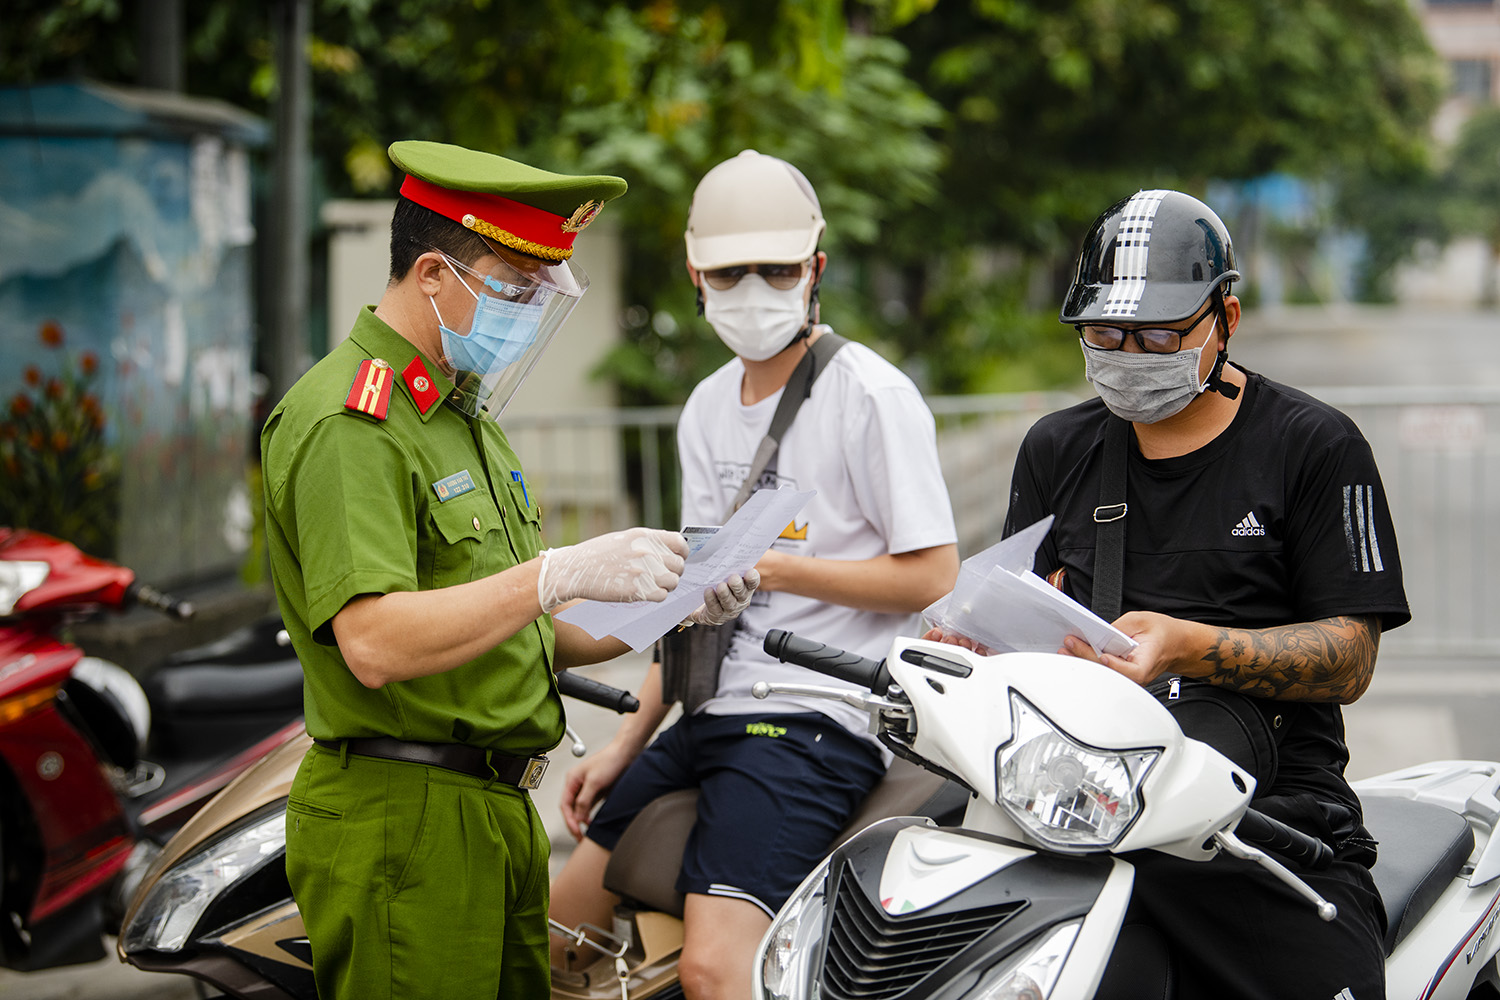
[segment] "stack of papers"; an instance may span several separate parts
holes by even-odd
[[[953,591],[926,609],[922,616],[930,626],[974,640],[996,653],[1021,651],[1056,652],[1069,634],[1084,639],[1098,652],[1126,656],[1138,643],[1032,572],[1036,550],[1054,520],[1051,515],[963,562]]]

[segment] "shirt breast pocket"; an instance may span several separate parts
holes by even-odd
[[[501,515],[490,495],[476,491],[468,496],[434,506],[430,515],[436,528],[437,542],[433,560],[433,588],[448,586],[481,578],[486,575],[486,551],[488,547],[506,545]]]
[[[517,530],[513,532],[513,540],[518,560],[524,562],[536,556],[541,551],[541,509],[524,485],[518,482],[506,483],[511,493],[512,508],[519,514],[520,524]]]

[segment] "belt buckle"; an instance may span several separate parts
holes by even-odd
[[[522,775],[517,784],[518,788],[534,790],[540,787],[544,775],[549,765],[549,758],[543,756],[531,758],[527,761]]]

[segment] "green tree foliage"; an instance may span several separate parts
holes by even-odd
[[[673,3],[576,5],[553,1],[522,21],[535,21],[500,45],[484,37],[482,13],[467,24],[455,14],[448,37],[415,63],[425,68],[434,60],[463,68],[461,78],[437,88],[442,118],[410,125],[403,134],[508,151],[520,159],[561,170],[614,172],[626,177],[632,192],[608,210],[624,235],[627,265],[624,343],[602,365],[630,403],[680,401],[694,383],[730,356],[696,314],[695,294],[684,271],[682,235],[692,191],[704,171],[747,147],[783,157],[803,168],[818,191],[831,227],[824,245],[836,261],[828,284],[829,318],[854,335],[869,334],[854,286],[858,254],[873,252],[892,213],[930,198],[943,153],[931,134],[942,114],[904,73],[905,52],[892,39],[846,34],[840,5],[821,0],[788,0],[766,6]],[[382,161],[386,134],[373,129],[359,145],[371,170]]]
[[[755,4],[673,0],[541,0],[530,5],[486,0],[314,0],[309,58],[313,74],[313,147],[325,191],[335,195],[390,196],[400,181],[384,152],[398,138],[436,139],[493,150],[556,170],[616,172],[628,180],[632,193],[608,210],[626,235],[626,345],[604,365],[631,402],[675,401],[729,355],[700,319],[683,267],[682,233],[692,189],[707,168],[747,147],[782,156],[802,166],[819,192],[831,224],[825,246],[836,258],[826,297],[851,321],[840,328],[863,328],[854,282],[856,250],[876,247],[890,214],[930,196],[943,153],[931,134],[942,114],[904,73],[905,50],[889,38],[849,35],[842,5],[828,0],[774,0]],[[136,73],[130,6],[118,0],[16,0],[19,31],[0,39],[0,79],[26,81],[78,74],[129,82]],[[184,5],[188,91],[269,113],[275,87],[270,5],[206,0]],[[881,16],[897,21],[924,10],[924,0],[894,0]]]
[[[1490,106],[1475,112],[1466,122],[1449,154],[1449,164],[1444,174],[1445,216],[1451,232],[1482,237],[1486,245],[1487,257],[1481,300],[1486,306],[1500,305],[1500,292],[1495,281],[1496,260],[1500,257],[1500,107]]]
[[[1090,221],[1110,203],[1143,187],[1170,186],[1201,193],[1207,179],[1242,179],[1280,170],[1319,180],[1354,167],[1394,172],[1422,160],[1428,119],[1439,101],[1441,72],[1407,3],[1372,0],[972,0],[949,4],[894,33],[912,51],[911,74],[951,115],[943,140],[950,154],[938,204],[898,220],[893,247],[918,250],[907,258],[906,314],[918,320],[887,332],[912,351],[919,339],[938,360],[933,383],[948,390],[972,385],[970,358],[1014,357],[1035,327],[972,322],[976,312],[1001,315],[1019,287],[1033,288],[1038,309],[1060,299],[1058,263],[1069,260]],[[922,249],[934,244],[947,247],[1008,245],[1025,254],[998,282],[953,288],[949,260],[936,267]],[[1052,281],[1029,271],[1053,268]]]
[[[628,249],[627,295],[636,306],[626,312],[626,343],[605,365],[637,399],[680,400],[691,385],[730,356],[696,313],[695,293],[684,270],[683,234],[690,198],[699,178],[715,164],[748,147],[782,157],[802,168],[819,194],[829,230],[822,245],[832,258],[822,297],[826,318],[853,336],[870,337],[861,282],[864,259],[877,255],[885,224],[895,211],[931,200],[942,153],[926,130],[940,123],[940,111],[902,74],[903,50],[890,39],[846,36],[838,54],[843,67],[839,86],[798,90],[778,68],[760,63],[743,43],[726,39],[724,22],[712,16],[683,15],[671,26],[634,25],[639,61],[630,70],[636,100],[580,107],[561,115],[553,131],[537,139],[538,159],[621,172],[633,187],[617,209]],[[615,37],[631,37],[631,25],[622,25]]]
[[[1333,220],[1364,235],[1365,251],[1356,278],[1355,298],[1365,302],[1386,303],[1394,300],[1393,276],[1398,266],[1410,260],[1419,245],[1446,243],[1451,236],[1447,214],[1440,208],[1448,197],[1441,171],[1431,157],[1380,166],[1354,165],[1339,171],[1333,204]]]
[[[396,138],[430,138],[497,150],[558,170],[618,172],[632,192],[609,210],[627,240],[626,344],[604,366],[631,402],[679,400],[699,376],[728,356],[699,318],[683,269],[681,235],[691,190],[705,169],[748,146],[787,158],[805,170],[824,202],[832,266],[823,290],[825,317],[843,332],[875,344],[937,391],[1015,388],[1077,375],[1076,346],[1052,320],[1068,262],[1090,219],[1139,187],[1169,185],[1202,192],[1208,180],[1250,178],[1275,170],[1342,185],[1347,217],[1371,221],[1381,259],[1396,259],[1418,228],[1391,193],[1423,175],[1426,124],[1439,96],[1440,71],[1406,0],[888,0],[535,0],[312,0],[313,142],[325,189],[334,194],[391,195],[398,181],[383,151]],[[128,82],[134,78],[133,20],[140,0],[10,0],[0,44],[0,79],[20,82],[75,73]],[[184,4],[187,90],[266,112],[275,87],[269,5],[197,0]]]

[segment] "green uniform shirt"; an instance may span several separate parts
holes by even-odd
[[[487,653],[451,671],[368,689],[350,672],[335,642],[330,621],[347,602],[360,595],[437,589],[476,580],[529,560],[541,550],[537,497],[527,489],[518,460],[497,423],[467,416],[448,401],[455,387],[428,358],[422,360],[441,399],[423,416],[402,374],[420,352],[366,307],[348,339],[302,377],[271,414],[261,434],[268,547],[278,601],[305,676],[305,721],[311,737],[333,739],[384,735],[410,741],[460,743],[522,756],[553,748],[563,735],[563,713],[552,672],[554,628],[547,614]],[[375,357],[390,363],[393,385],[385,420],[344,407],[361,361]]]

